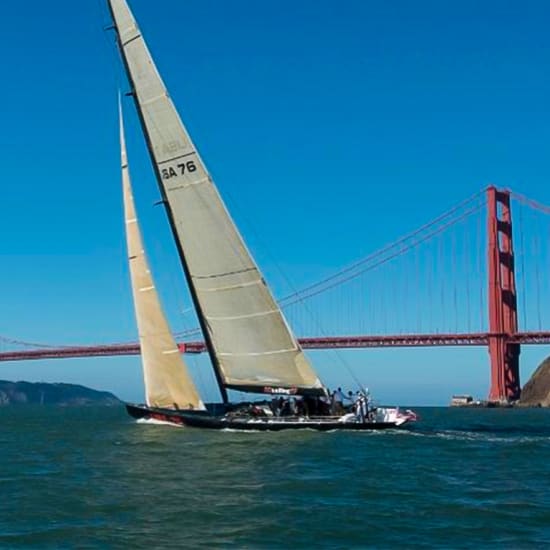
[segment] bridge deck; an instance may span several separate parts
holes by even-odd
[[[350,349],[396,347],[429,347],[452,346],[488,346],[489,333],[464,333],[462,334],[418,334],[383,336],[347,336],[302,338],[298,340],[304,349]],[[57,348],[45,348],[0,352],[0,361],[12,361],[109,356],[138,355],[141,351],[138,343],[121,344],[74,346],[65,346]],[[550,332],[522,332],[507,336],[510,343],[526,344],[550,344]],[[207,350],[203,341],[179,343],[181,351],[187,353],[202,353]]]

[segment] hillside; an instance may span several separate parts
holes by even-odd
[[[110,406],[120,404],[119,398],[108,392],[95,390],[79,385],[60,383],[33,383],[21,381],[13,382],[0,380],[0,406],[37,404],[67,406],[98,405]]]
[[[522,406],[535,406],[550,407],[550,356],[542,362],[522,389],[521,397],[519,405]]]

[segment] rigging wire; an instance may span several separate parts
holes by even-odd
[[[345,269],[319,283],[310,286],[306,290],[310,290],[309,294],[304,295],[303,291],[299,293],[296,291],[280,303],[281,307],[287,307],[299,303],[304,306],[317,326],[317,330],[323,337],[327,335],[319,320],[312,312],[305,300],[354,279],[365,272],[370,271],[394,258],[403,254],[435,236],[440,234],[446,229],[478,211],[484,205],[484,201],[468,209],[459,216],[432,230],[428,234],[418,238],[415,242],[405,245],[407,241],[415,237],[425,230],[434,227],[438,221],[444,221],[465,206],[470,204],[481,195],[482,190],[434,220],[392,244]],[[336,350],[332,350],[336,352],[336,356],[359,386],[361,385],[349,365]],[[375,263],[362,268],[358,273],[352,273],[341,280],[335,280],[344,273],[348,273],[359,266],[375,259],[379,259]],[[294,286],[275,260],[275,265],[291,288]],[[397,249],[387,256],[379,257],[397,247]],[[328,280],[332,283],[328,286],[320,287],[326,284]],[[315,288],[315,292],[310,291]],[[292,297],[292,301],[287,300]],[[287,303],[283,303],[286,299]]]
[[[270,258],[273,264],[286,283],[293,291],[293,297],[298,295],[294,285],[286,273],[281,267],[279,263],[274,257],[270,249],[263,240],[254,225],[238,206],[237,202],[233,198],[231,194],[226,192],[227,197],[232,204],[232,208],[235,208],[239,215],[247,224],[253,233],[255,238],[260,244]],[[299,299],[285,306],[279,301],[279,306],[286,311],[286,307],[299,304],[308,314],[316,327],[316,332],[321,334],[321,336],[327,337],[328,335],[317,316],[314,315],[308,304],[301,299]],[[350,365],[342,356],[339,350],[334,349],[330,350],[337,359],[348,372],[360,389],[363,387],[352,370]]]

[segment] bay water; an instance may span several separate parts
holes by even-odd
[[[415,408],[421,419],[409,429],[367,433],[342,432],[320,433],[309,431],[269,433],[218,432],[140,423],[128,417],[123,407],[83,407],[24,406],[0,408],[0,548],[398,548],[465,548],[469,547],[538,548],[550,547],[550,409],[481,409]]]

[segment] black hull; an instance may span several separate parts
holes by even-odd
[[[392,429],[401,428],[403,424],[399,426],[392,422],[345,423],[322,417],[313,419],[273,418],[252,420],[248,418],[236,419],[229,419],[219,416],[215,416],[206,411],[189,411],[153,408],[142,405],[135,405],[126,403],[126,409],[130,416],[137,419],[152,419],[177,425],[197,428],[221,430],[226,429],[241,431],[275,431],[307,429],[319,431],[346,430],[358,431]]]

